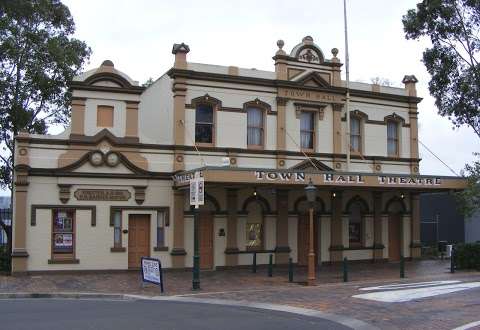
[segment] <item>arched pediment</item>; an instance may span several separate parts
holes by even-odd
[[[394,196],[386,203],[384,213],[405,213],[407,210],[405,203],[403,199],[397,196]]]
[[[200,104],[207,104],[209,105],[221,107],[222,103],[219,99],[213,97],[208,94],[205,94],[205,95],[198,97],[192,99],[191,102],[192,107],[195,108]]]
[[[120,75],[113,72],[99,72],[92,75],[85,79],[84,83],[88,85],[101,85],[102,82],[110,82],[108,83],[114,84],[122,88],[131,88],[132,86],[129,81]]]
[[[309,63],[318,64],[322,64],[325,60],[323,53],[319,47],[313,42],[313,38],[311,36],[307,36],[302,39],[302,42],[295,46],[292,50],[290,56],[293,57],[299,61]]]

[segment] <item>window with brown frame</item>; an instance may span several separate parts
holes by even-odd
[[[52,259],[74,259],[75,251],[75,209],[53,209],[52,212],[53,217],[52,222]]]
[[[114,233],[114,247],[117,248],[121,248],[122,246],[122,214],[121,210],[116,210],[114,213],[113,217]]]
[[[398,122],[390,120],[391,121],[387,121],[387,152],[388,156],[398,156],[399,152],[399,148],[398,147],[399,143],[398,130]]]
[[[361,152],[362,148],[361,124],[361,119],[357,117],[351,117],[350,120],[350,150],[354,152]]]
[[[264,123],[263,112],[260,108],[250,107],[247,110],[247,145],[250,147],[262,147],[264,139]]]
[[[157,211],[157,217],[156,236],[156,248],[163,248],[166,246],[165,243],[165,229],[166,219],[167,213],[164,211]]]
[[[97,127],[113,127],[114,125],[114,107],[112,106],[98,105],[97,108]]]
[[[314,120],[315,116],[315,113],[310,111],[302,111],[300,114],[300,143],[301,149],[314,151],[315,129],[315,124]]]
[[[214,119],[213,106],[208,104],[200,104],[196,107],[195,130],[195,142],[201,144],[213,144],[214,140]]]

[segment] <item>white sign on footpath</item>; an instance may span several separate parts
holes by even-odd
[[[146,257],[142,257],[141,260],[142,278],[143,282],[147,282],[155,284],[160,285],[162,293],[163,291],[163,282],[161,265],[160,260]]]
[[[362,290],[368,291],[372,290],[373,292],[356,295],[352,296],[355,298],[359,298],[369,300],[392,303],[393,302],[403,302],[436,296],[480,287],[480,282],[452,283],[457,281],[438,281],[437,283],[433,282],[413,283],[409,285],[407,283],[404,287],[398,286],[395,288],[389,287],[384,287],[382,291],[376,291],[382,288],[380,287],[376,287],[366,288]]]
[[[204,205],[204,192],[205,194],[204,185],[204,178],[201,172],[196,172],[194,178],[190,180],[190,205],[194,205],[196,209],[200,206],[198,205]]]

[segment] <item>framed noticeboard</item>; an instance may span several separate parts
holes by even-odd
[[[159,285],[162,293],[164,292],[163,283],[163,274],[160,260],[158,259],[146,257],[141,257],[141,261],[142,281],[154,284]]]

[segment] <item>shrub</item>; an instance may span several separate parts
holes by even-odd
[[[469,244],[457,244],[455,251],[455,261],[458,268],[463,269],[475,269],[480,270],[480,243],[471,243]]]

